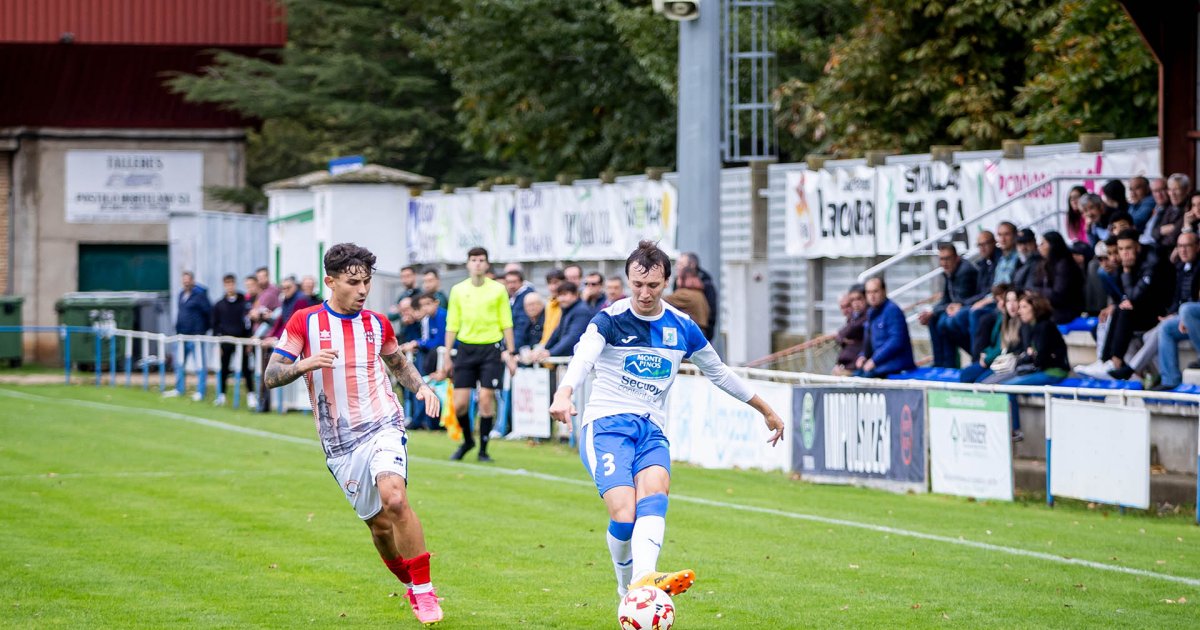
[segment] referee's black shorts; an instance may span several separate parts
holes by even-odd
[[[460,342],[453,360],[453,384],[455,388],[472,388],[479,387],[500,390],[504,367],[502,357],[502,341],[491,344],[471,344]]]

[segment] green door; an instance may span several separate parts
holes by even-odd
[[[170,291],[168,245],[162,244],[79,244],[79,268],[78,291]]]

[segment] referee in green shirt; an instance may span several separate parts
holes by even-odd
[[[446,370],[453,370],[454,404],[457,417],[464,434],[464,442],[452,456],[451,460],[459,460],[475,446],[469,410],[471,389],[479,387],[478,406],[480,441],[479,462],[491,462],[487,448],[496,413],[495,390],[500,387],[505,365],[514,374],[517,366],[514,345],[512,313],[507,291],[503,284],[485,277],[490,266],[487,249],[475,247],[468,252],[467,266],[469,278],[455,285],[450,291],[446,325]]]

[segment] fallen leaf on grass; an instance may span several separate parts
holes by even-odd
[[[859,565],[855,564],[849,564],[849,568],[852,569],[859,569],[860,567]]]
[[[339,614],[340,619],[341,618],[345,618],[347,617],[347,613],[343,612]]]
[[[1159,565],[1164,565],[1168,562],[1165,560],[1156,560],[1156,564]]]
[[[921,604],[920,603],[916,603],[911,606],[912,609],[919,609],[921,608]]]
[[[845,605],[840,608],[841,611],[847,611],[850,607],[849,605]]]
[[[271,563],[268,568],[271,569],[277,569],[278,567],[277,563]]]
[[[312,521],[314,517],[314,513],[308,513],[307,518],[307,522],[312,522]]]
[[[942,613],[942,619],[947,620],[951,619],[950,618],[948,614],[946,613]]]
[[[393,592],[388,595],[389,599],[390,598],[398,597],[399,596],[397,592]]]

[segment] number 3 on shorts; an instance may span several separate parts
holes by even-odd
[[[604,476],[610,476],[615,472],[616,468],[614,461],[614,455],[611,453],[605,453],[602,457],[604,468]]]

